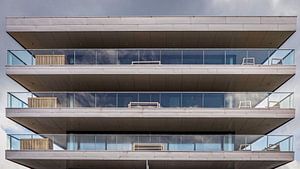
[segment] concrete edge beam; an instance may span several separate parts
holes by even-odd
[[[141,66],[137,65],[121,65],[109,66],[89,65],[75,66],[71,66],[65,65],[67,66],[6,66],[6,74],[11,75],[31,75],[62,74],[286,74],[284,75],[290,74],[292,75],[296,73],[296,65],[267,66],[259,65],[223,65],[219,66],[213,65],[200,65],[202,66],[194,65],[187,66],[183,65],[151,65],[145,65]]]
[[[236,31],[295,31],[296,27],[297,17],[295,16],[245,16],[171,16],[147,16],[143,17],[6,17],[6,26],[7,32],[25,32],[54,31],[217,31],[221,30]]]
[[[117,152],[109,151],[105,152],[87,151],[30,151],[6,150],[5,155],[6,155],[6,159],[13,160],[27,159],[34,160],[41,160],[45,159],[50,160],[162,160],[197,161],[254,161],[293,161],[294,157],[294,152],[242,152],[238,151],[230,152]]]
[[[295,109],[236,109],[204,108],[175,108],[145,109],[135,108],[131,109],[125,108],[55,108],[51,109],[25,108],[6,108],[6,117],[10,118],[39,117],[37,118],[48,117],[75,117],[73,118],[79,117],[92,118],[96,117],[103,118],[127,118],[131,117],[136,118],[295,118]]]

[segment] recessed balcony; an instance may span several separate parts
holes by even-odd
[[[174,132],[178,131],[182,132],[189,131],[194,132],[198,131],[209,132],[231,132],[239,134],[264,134],[269,132],[294,118],[295,114],[293,99],[293,93],[287,92],[239,92],[224,93],[212,92],[12,92],[8,94],[8,107],[6,110],[6,116],[24,126],[38,133],[65,133],[69,131],[139,131]]]
[[[294,50],[286,49],[62,49],[60,50],[12,50],[8,51],[8,64],[6,68],[6,74],[31,91],[44,91],[49,90],[60,91],[89,90],[93,91],[97,90],[116,91],[160,91],[164,90],[185,91],[273,91],[280,86],[294,75],[296,70],[294,63],[295,54]]]
[[[58,134],[28,135],[23,135],[8,135],[8,149],[6,152],[7,159],[32,168],[42,168],[46,169],[55,168],[62,169],[88,166],[91,168],[96,168],[100,166],[105,166],[109,168],[115,168],[115,163],[120,164],[121,168],[140,167],[147,166],[154,169],[161,169],[163,163],[164,168],[195,168],[204,167],[208,165],[212,168],[222,165],[221,169],[228,169],[234,166],[244,169],[249,169],[255,165],[260,164],[257,168],[271,168],[277,167],[293,160],[294,156],[292,147],[293,143],[293,136],[257,135],[124,135],[83,134]],[[180,165],[182,163],[188,166]],[[91,161],[97,160],[96,163]]]

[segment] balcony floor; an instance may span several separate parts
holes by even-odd
[[[32,151],[10,151],[6,151],[6,159],[16,162],[34,169],[66,169],[70,168],[79,169],[87,168],[92,169],[100,168],[119,169],[142,169],[146,168],[146,159],[149,163],[149,169],[194,169],[198,168],[213,169],[217,168],[220,169],[230,169],[234,168],[243,169],[268,169],[275,168],[291,161],[293,161],[294,156],[294,152],[102,152],[80,151],[40,151],[36,152]]]
[[[77,90],[84,91],[232,91],[273,91],[283,84],[295,74],[296,70],[295,65],[275,65],[271,66],[255,65],[75,65],[66,65],[64,66],[10,66],[6,67],[6,71],[7,75],[31,91],[73,91]]]
[[[148,109],[132,108],[75,108],[33,109],[27,108],[21,109],[6,108],[6,116],[16,122],[38,133],[63,134],[69,131],[104,131],[108,132],[112,131],[135,132],[149,131],[158,132],[187,132],[232,132],[236,134],[265,134],[293,119],[295,115],[295,109],[232,109],[210,108],[187,108],[183,109],[177,108],[153,108]]]

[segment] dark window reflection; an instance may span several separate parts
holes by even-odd
[[[203,51],[201,50],[184,50],[183,53],[183,64],[203,64]]]
[[[267,50],[252,50],[248,51],[248,58],[255,58],[255,64],[262,64],[266,62],[267,60],[268,62],[269,55],[269,51]]]
[[[117,51],[115,50],[100,50],[98,51],[97,52],[97,64],[116,64],[117,62]]]
[[[160,102],[159,99],[160,101],[159,94],[157,93],[140,93],[139,96],[139,102]]]
[[[182,62],[181,51],[163,50],[165,51],[161,51],[161,63],[164,64],[181,64]]]
[[[94,50],[76,50],[75,55],[75,64],[96,64],[96,51]]]
[[[202,107],[202,94],[200,93],[185,93],[187,94],[182,94],[182,107]]]
[[[136,93],[119,93],[118,96],[118,107],[128,107],[128,104],[131,102],[138,102],[138,94]]]
[[[214,93],[207,93],[203,94],[204,96],[204,107],[213,108],[224,107],[224,94]]]
[[[141,50],[140,52],[140,56],[139,60],[142,61],[160,61],[160,51],[158,50]]]
[[[75,107],[95,107],[95,93],[76,93],[75,96]]]
[[[245,58],[247,55],[247,51],[237,50],[232,50],[230,51],[226,51],[226,64],[242,64],[243,58]]]
[[[205,51],[204,52],[204,63],[207,64],[225,64],[225,51],[207,50]]]
[[[60,107],[74,107],[74,94],[72,93],[55,93],[54,96],[55,97],[57,98],[57,106]]]
[[[162,93],[161,96],[161,106],[164,107],[181,107],[181,94],[179,93]]]
[[[116,107],[116,94],[114,93],[97,93],[96,96],[96,106],[99,107]]]
[[[132,61],[138,61],[138,51],[134,50],[119,50],[118,59],[119,59],[119,63],[122,64],[132,64]]]

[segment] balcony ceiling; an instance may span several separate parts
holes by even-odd
[[[279,48],[296,30],[296,17],[232,17],[213,17],[203,16],[161,17],[148,16],[150,17],[84,17],[80,18],[60,17],[53,17],[49,18],[45,17],[8,17],[6,27],[8,33],[25,48],[37,49],[42,48]]]

